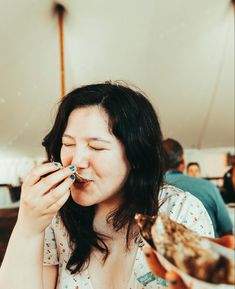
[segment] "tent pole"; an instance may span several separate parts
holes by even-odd
[[[55,10],[58,15],[59,34],[59,40],[60,58],[60,73],[61,91],[61,97],[62,99],[65,95],[65,78],[64,59],[64,33],[63,26],[64,14],[65,10],[64,6],[58,3],[57,2],[55,9]]]

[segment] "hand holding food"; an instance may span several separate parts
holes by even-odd
[[[40,166],[33,168],[25,180],[22,186],[20,205],[19,213],[16,227],[28,234],[42,233],[49,224],[54,216],[67,200],[70,194],[69,189],[75,179],[74,172],[75,174],[75,167],[71,166],[63,168],[60,163],[47,163]]]
[[[196,233],[188,229],[183,225],[170,220],[167,216],[163,215],[157,217],[149,217],[138,215],[137,218],[137,222],[140,227],[143,236],[150,245],[157,250],[157,253],[160,258],[161,264],[158,260],[152,250],[147,248],[146,251],[148,262],[153,272],[158,275],[170,278],[166,275],[166,271],[162,266],[162,261],[172,265],[168,266],[168,269],[173,267],[177,268],[178,272],[183,272],[182,275],[188,274],[192,280],[202,280],[197,283],[204,284],[234,284],[235,282],[234,270],[235,266],[233,260],[222,254],[219,248],[213,246],[213,244],[208,239],[201,237]],[[216,239],[216,243],[222,243],[233,247],[234,243],[230,240],[232,236],[227,236],[221,239]],[[179,277],[178,284],[181,283],[181,287],[177,288],[187,288]],[[170,272],[170,277],[172,280],[172,272]],[[175,274],[175,278],[177,279],[177,274]],[[230,254],[234,254],[231,250]],[[170,287],[174,289],[178,287]],[[214,287],[216,285],[210,285]]]

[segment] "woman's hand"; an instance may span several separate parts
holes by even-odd
[[[163,278],[167,281],[169,285],[168,289],[190,289],[190,287],[187,287],[177,273],[173,272],[174,271],[167,272],[163,266],[160,263],[156,255],[153,250],[149,247],[146,247],[144,250],[146,256],[147,262],[152,272],[156,275]],[[209,238],[209,240],[226,247],[233,249],[235,248],[235,237],[232,235],[227,235],[220,238],[212,239],[214,238]]]
[[[64,168],[58,163],[47,163],[34,168],[33,168],[26,178],[22,186],[20,204],[18,217],[15,229],[19,230],[27,235],[41,234],[50,223],[52,219],[67,200],[70,194],[69,190],[75,178],[73,174],[75,171],[75,167],[71,166]]]

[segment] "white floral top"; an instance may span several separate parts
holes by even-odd
[[[59,265],[59,271],[56,289],[94,289],[91,283],[90,277],[87,269],[78,274],[73,275],[65,268],[70,256],[70,251],[68,243],[67,233],[62,223],[61,219],[58,214],[53,219],[50,225],[46,230],[44,252],[44,265]],[[214,237],[213,227],[209,216],[202,204],[199,200],[188,192],[184,192],[172,186],[166,186],[161,190],[160,197],[160,202],[166,200],[164,204],[160,207],[160,213],[166,213],[174,220],[185,225],[189,228],[204,236]],[[162,289],[166,287],[166,281],[153,275],[150,271],[147,265],[143,251],[143,247],[139,247],[138,249],[127,289]]]

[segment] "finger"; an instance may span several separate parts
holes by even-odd
[[[62,168],[62,166],[61,164],[57,162],[52,162],[54,163],[47,163],[40,166],[36,167],[33,168],[25,179],[23,186],[31,186],[38,182],[42,176],[48,173],[49,173],[53,172]]]
[[[165,268],[161,265],[156,255],[153,250],[149,247],[145,247],[144,250],[144,251],[148,265],[153,274],[162,278],[164,278],[166,272]]]
[[[46,210],[46,214],[47,212],[52,213],[54,214],[57,213],[66,202],[68,199],[70,195],[70,190],[67,190],[61,197]]]
[[[178,274],[173,271],[170,271],[165,274],[165,278],[167,281],[169,285],[169,289],[190,289],[190,287],[187,287],[179,276]]]
[[[42,178],[34,187],[34,190],[38,192],[40,192],[41,195],[43,195],[47,193],[51,190],[53,189],[60,183],[75,172],[75,167],[73,166],[69,166],[53,173],[47,176]]]
[[[75,176],[74,175],[70,175],[72,176],[67,177],[61,184],[54,188],[49,192],[43,196],[43,200],[47,208],[49,208],[54,204],[58,202],[69,189],[75,180]]]
[[[207,238],[211,241],[218,244],[231,249],[235,249],[235,237],[232,235],[226,235],[220,238]]]

